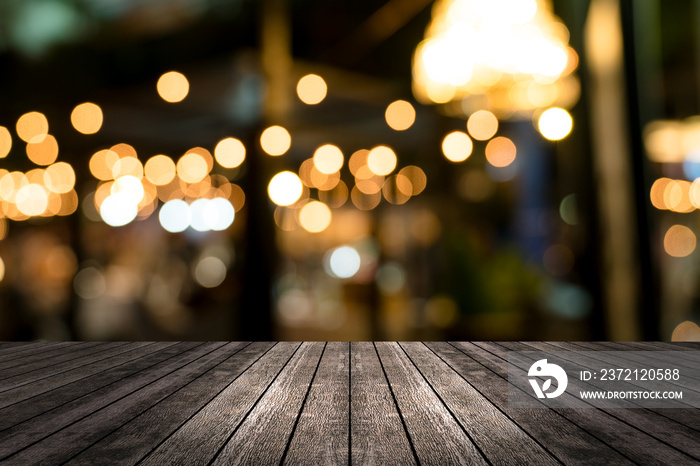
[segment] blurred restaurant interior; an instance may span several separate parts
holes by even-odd
[[[700,253],[696,249],[700,215],[700,1],[555,0],[1,0],[0,5],[0,340],[497,340],[502,339],[700,341]]]

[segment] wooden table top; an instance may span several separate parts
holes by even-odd
[[[20,343],[0,342],[0,461],[4,464],[187,464],[439,464],[695,464],[700,462],[700,409],[512,409],[508,407],[507,352],[535,350],[700,350],[699,344],[643,343],[447,342],[102,342]]]

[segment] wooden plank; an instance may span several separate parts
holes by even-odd
[[[13,454],[84,418],[116,401],[173,372],[212,350],[199,343],[187,342],[164,350],[166,357],[147,371],[137,373],[92,392],[87,395],[27,420],[3,431],[0,437],[0,459]]]
[[[28,355],[40,351],[45,351],[49,345],[66,345],[70,342],[63,342],[59,343],[39,341],[41,342],[19,342],[17,346],[7,347],[0,349],[0,363],[3,363],[9,360],[12,360],[23,355]]]
[[[372,342],[352,342],[351,347],[351,357],[352,361],[350,374],[351,398],[351,465],[399,465],[417,464],[405,429]]]
[[[700,342],[657,342],[660,344],[681,349],[682,348],[686,348],[684,349],[699,351],[700,349]]]
[[[558,356],[563,360],[572,362],[584,368],[594,371],[599,371],[602,367],[611,368],[619,368],[630,367],[632,362],[614,354],[608,349],[608,353],[604,359],[597,351],[592,351],[566,343],[523,342],[526,351],[532,351],[559,352]],[[625,381],[625,386],[628,390],[633,387],[637,389],[662,390],[680,390],[695,391],[696,384],[682,377],[677,381],[637,381],[633,380]],[[590,388],[606,389],[606,382],[595,379],[585,382],[579,382],[582,386]],[[673,400],[668,403],[680,408],[693,408],[683,400]],[[626,401],[620,403],[620,407],[642,407],[643,405],[633,400]],[[505,346],[513,343],[500,343]]]
[[[177,361],[178,365],[165,374],[132,393],[130,393],[62,428],[53,434],[29,445],[15,444],[20,450],[3,460],[8,464],[26,465],[41,462],[49,464],[63,463],[90,446],[196,378],[229,356],[237,347],[236,343],[228,344],[218,342],[204,344],[185,354]],[[93,398],[92,406],[80,402],[74,409],[88,411],[102,400]],[[53,413],[46,421],[55,425],[64,423],[60,416]],[[24,429],[16,433],[20,435],[27,434]],[[44,426],[45,431],[50,426]]]
[[[280,342],[250,368],[246,371],[158,447],[139,464],[207,464],[254,407],[299,348],[300,343]],[[268,426],[258,426],[263,429]]]
[[[31,342],[27,341],[0,341],[0,352],[7,350],[12,350],[18,347],[25,346],[23,345],[31,344]]]
[[[386,376],[405,424],[420,464],[488,464],[481,452],[419,373],[401,349],[396,343],[378,342],[375,346]]]
[[[39,353],[34,353],[21,357],[14,358],[0,364],[0,380],[16,375],[50,366],[54,364],[79,357],[97,351],[101,348],[105,349],[110,345],[106,342],[74,342],[71,345],[51,344],[47,350]],[[111,345],[122,345],[126,342],[118,342]]]
[[[69,465],[84,465],[135,464],[150,453],[156,446],[166,439],[206,405],[268,351],[275,344],[270,342],[257,342],[247,346],[181,389],[118,429],[71,460]]]
[[[626,342],[622,343],[610,342],[573,342],[567,343],[562,347],[573,349],[576,347],[588,350],[605,348],[606,351],[614,350],[619,351],[673,351],[673,357],[678,356],[680,359],[684,352],[679,350],[674,344],[672,348],[662,346],[660,347],[654,342]],[[666,408],[662,409],[649,409],[652,411],[664,417],[675,420],[681,424],[694,430],[700,432],[700,409],[674,408]],[[624,358],[629,356],[623,353],[619,357]],[[552,344],[556,346],[561,344],[554,342]],[[700,388],[700,382],[694,386]],[[692,363],[688,358],[684,360]],[[696,373],[698,368],[694,367]],[[632,359],[641,360],[635,357]],[[693,362],[698,361],[695,358]]]
[[[622,455],[555,411],[548,409],[522,408],[514,409],[508,408],[507,372],[499,373],[494,371],[493,355],[473,345],[465,344],[459,348],[444,342],[424,343],[448,364],[486,398],[502,411],[555,457],[564,464],[581,464],[587,462],[591,464],[628,465],[633,463]]]
[[[493,464],[513,464],[520,463],[548,465],[560,464],[557,460],[545,450],[493,404],[449,367],[423,344],[419,342],[408,342],[399,344],[410,360],[435,392],[486,457]]]
[[[48,352],[58,348],[69,346],[77,346],[80,342],[29,342],[29,343],[13,350],[0,350],[0,363],[4,364],[9,361],[12,361],[18,358],[23,357],[41,352]]]
[[[697,392],[700,385],[700,360],[698,357],[689,355],[684,351],[671,350],[652,347],[653,355],[645,355],[635,354],[641,351],[649,352],[649,346],[645,345],[641,347],[634,346],[627,343],[603,342],[582,342],[560,343],[552,342],[553,346],[565,347],[571,351],[596,351],[615,352],[617,357],[621,360],[626,360],[639,362],[649,364],[670,364],[676,368],[683,369],[684,378],[689,378],[698,382],[691,389]],[[658,365],[654,366],[647,365],[647,367],[663,367]]]
[[[121,356],[129,353],[140,347],[151,344],[148,342],[137,342],[126,346],[122,346],[112,349],[107,352],[101,353],[100,358],[93,362],[86,361],[78,362],[74,368],[67,366],[63,366],[61,371],[47,370],[45,375],[39,374],[34,374],[33,380],[29,380],[25,383],[14,388],[4,391],[0,396],[0,408],[28,399],[39,394],[44,393],[72,382],[80,380],[95,373],[103,369],[104,364],[110,365],[115,356]]]
[[[619,417],[618,411],[629,412],[629,409],[607,410],[596,409],[591,407],[586,409],[558,409],[557,411],[598,438],[613,446],[626,456],[636,462],[647,463],[651,461],[657,461],[663,463],[680,463],[687,462],[691,457],[686,453],[671,446],[626,422]],[[526,351],[532,349],[522,343],[516,342],[502,342],[498,344],[489,342],[478,342],[477,345],[485,349],[507,357],[507,350],[518,351]],[[560,398],[581,401],[565,392]],[[528,367],[521,366],[525,371]]]
[[[700,442],[698,442],[698,431],[686,426],[685,422],[692,422],[692,418],[697,418],[698,410],[693,408],[676,410],[676,415],[672,416],[664,414],[665,409],[620,409],[605,410],[621,420],[635,427],[653,437],[695,458],[700,460]],[[574,346],[567,344],[551,344],[536,342],[528,342],[524,345],[540,351],[561,351],[565,349],[570,349]],[[568,357],[566,353],[561,353],[561,359],[579,362],[584,358],[578,357]],[[602,384],[591,381],[590,386],[600,389],[604,388]],[[686,412],[682,419],[678,419],[680,413]]]
[[[159,362],[175,355],[182,351],[182,347],[175,342],[162,342],[146,345],[141,347],[134,345],[134,350],[100,362],[100,364],[104,364],[103,371],[48,391],[0,409],[0,431],[79,398],[96,390],[116,382],[128,376],[152,366]],[[168,352],[160,351],[172,347],[176,347]]]
[[[0,381],[0,393],[61,373],[88,364],[105,359],[114,355],[129,351],[130,345],[124,341],[119,343],[109,343],[99,348],[95,348],[91,353],[89,348],[86,352],[75,352],[76,359],[71,358],[62,362],[56,364],[34,369],[28,372],[9,377]],[[142,346],[146,342],[139,342]]]
[[[320,342],[306,342],[287,364],[281,373],[226,443],[210,464],[215,465],[264,464],[280,464],[284,461],[285,453],[294,434],[300,414],[303,412],[310,388],[314,380],[327,344]]]
[[[285,464],[306,464],[347,465],[349,448],[349,349],[350,343],[328,342],[315,377],[285,458]]]

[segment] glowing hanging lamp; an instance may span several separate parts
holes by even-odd
[[[570,108],[579,98],[579,81],[573,73],[578,63],[577,53],[568,45],[569,31],[552,12],[550,3],[546,0],[437,0],[424,38],[416,49],[413,62],[413,89],[415,97],[423,103],[440,104],[448,114],[470,114],[479,109],[489,110],[500,118],[530,118],[540,109],[554,107]]]

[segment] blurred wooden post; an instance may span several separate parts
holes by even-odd
[[[261,38],[260,57],[265,84],[263,116],[257,130],[251,131],[246,146],[251,148],[251,154],[247,161],[248,170],[246,191],[248,195],[247,205],[248,211],[243,286],[237,339],[268,340],[274,338],[274,302],[272,296],[273,281],[278,259],[271,208],[267,194],[267,186],[275,170],[276,160],[262,151],[259,142],[260,132],[269,125],[282,123],[286,121],[291,101],[289,93],[289,76],[292,64],[290,28],[286,0],[263,0],[261,8]]]
[[[614,340],[638,340],[642,335],[640,321],[640,307],[643,303],[639,254],[640,248],[648,246],[641,243],[638,235],[634,193],[633,168],[631,162],[626,95],[622,32],[619,0],[592,0],[585,28],[585,38],[591,87],[590,91],[591,127],[593,138],[593,155],[598,183],[603,265],[601,269],[606,311],[606,338]]]
[[[291,36],[290,23],[286,0],[264,0],[263,9],[261,47],[261,57],[264,76],[266,84],[266,93],[264,101],[264,113],[267,123],[279,123],[284,121],[288,115],[291,102],[289,79],[292,67]]]

